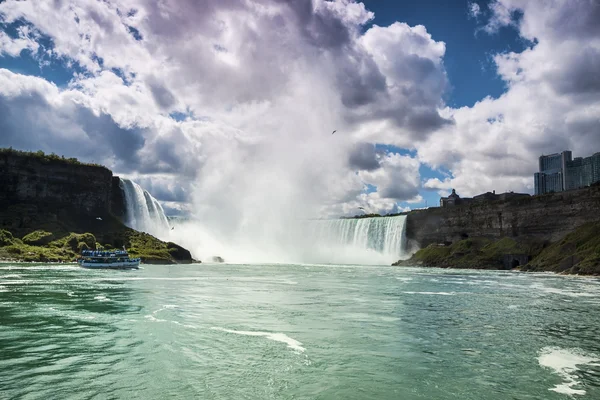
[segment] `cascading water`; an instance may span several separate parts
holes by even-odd
[[[120,178],[119,185],[123,191],[125,199],[126,214],[125,217],[125,224],[131,228],[148,233],[161,239],[165,239],[169,234],[169,224],[162,207],[158,201],[136,183],[130,180]]]
[[[408,256],[406,236],[406,216],[353,219],[311,220],[289,220],[284,223],[256,226],[244,226],[235,232],[222,232],[205,229],[201,220],[189,219],[178,222],[172,221],[175,229],[170,232],[170,239],[189,249],[195,257],[208,262],[217,256],[231,263],[280,263],[388,265]]]
[[[407,245],[406,246],[405,228],[406,216],[396,216],[392,217],[384,217],[353,219],[343,219],[319,221],[310,221],[308,233],[313,243],[314,255],[307,257],[313,262],[319,262],[365,264],[389,264],[405,256]]]

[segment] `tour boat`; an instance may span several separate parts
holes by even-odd
[[[140,258],[130,258],[128,252],[125,250],[83,250],[80,257],[77,261],[79,265],[84,268],[97,269],[138,269],[140,262]]]

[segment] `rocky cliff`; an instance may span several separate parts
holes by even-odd
[[[121,222],[125,214],[125,202],[118,177],[114,177],[111,171],[102,166],[81,163],[74,159],[67,159],[54,155],[46,155],[42,152],[28,153],[0,148],[0,228],[3,237],[9,238],[0,243],[0,258],[30,261],[71,261],[80,250],[78,246],[83,242],[89,247],[120,248],[125,245],[132,255],[141,257],[143,261],[158,263],[193,262],[190,252],[174,243],[163,242],[148,234],[136,231],[127,227]],[[79,241],[81,234],[94,239],[90,243]]]
[[[529,237],[541,241],[554,241],[571,232],[576,228],[590,221],[600,221],[600,186],[593,186],[584,189],[503,201],[482,202],[445,208],[434,208],[413,211],[407,214],[407,238],[409,242],[421,248],[433,244],[452,243],[471,237],[480,237],[489,239]]]
[[[112,172],[104,167],[79,163],[72,159],[64,159],[57,156],[47,156],[42,153],[24,153],[13,151],[2,151],[0,157],[0,205],[5,207],[12,204],[34,204],[45,209],[69,209],[83,214],[104,216],[109,214],[111,210]]]
[[[120,185],[120,178],[114,175],[112,178],[111,203],[110,207],[111,209],[111,213],[121,221],[125,221],[126,208],[125,203],[125,199],[123,190]]]
[[[600,241],[597,233],[600,226],[600,185],[578,190],[532,197],[515,198],[510,200],[473,203],[444,208],[435,208],[410,212],[407,217],[407,239],[413,249],[420,248],[409,260],[401,260],[393,265],[417,265],[449,268],[520,269],[525,270],[600,275]]]

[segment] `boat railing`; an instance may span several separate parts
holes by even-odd
[[[126,257],[129,255],[127,251],[123,250],[112,250],[108,251],[104,250],[84,250],[81,252],[81,256],[88,257]]]

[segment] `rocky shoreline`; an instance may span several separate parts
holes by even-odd
[[[533,237],[504,238],[495,240],[482,237],[472,237],[449,244],[432,244],[419,250],[406,260],[400,260],[391,265],[398,266],[415,266],[445,268],[487,269],[494,270],[515,270],[535,272],[553,272],[563,274],[590,275],[595,276],[600,275],[600,222],[591,222],[581,226],[558,240],[553,241],[543,240]]]

